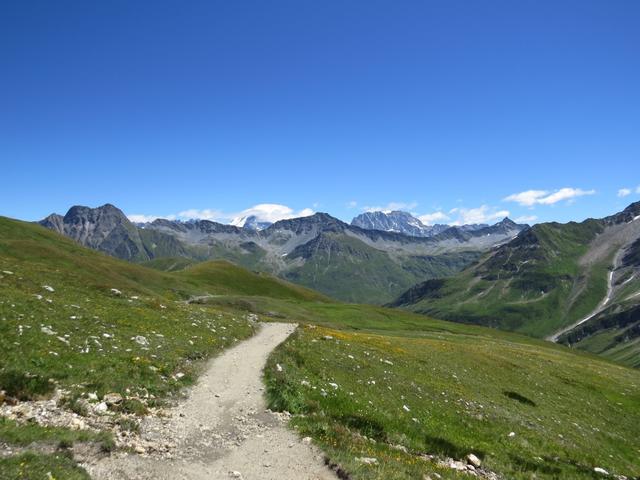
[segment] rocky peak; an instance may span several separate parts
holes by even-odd
[[[38,223],[71,238],[81,244],[127,260],[147,260],[148,256],[144,249],[137,229],[120,209],[110,204],[94,208],[83,206],[73,206],[63,217],[53,214]]]

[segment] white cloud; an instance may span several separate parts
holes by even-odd
[[[595,190],[583,190],[579,188],[572,188],[566,187],[552,192],[541,190],[530,190],[510,195],[503,200],[506,201],[515,202],[523,206],[531,207],[537,204],[546,205],[552,205],[561,201],[566,200],[571,201],[576,198],[582,196],[595,194]]]
[[[146,223],[151,222],[161,217],[151,215],[137,214],[130,214],[132,215],[127,215],[127,217],[131,222],[138,223]]]
[[[619,197],[625,197],[631,194],[632,193],[631,189],[627,188],[622,188],[618,190],[617,195]],[[639,188],[640,190],[640,187]]]
[[[525,216],[520,216],[515,219],[516,223],[526,223],[528,224],[535,223],[538,217],[535,215],[523,215]]]
[[[151,222],[159,218],[170,220],[178,219],[183,220],[197,219],[215,221],[224,223],[239,224],[243,218],[252,215],[256,216],[259,221],[272,223],[284,219],[308,216],[315,213],[313,209],[307,208],[297,211],[287,206],[279,204],[259,204],[251,207],[240,212],[230,213],[215,209],[190,209],[182,211],[178,213],[164,216],[139,214],[135,214],[127,215],[130,221],[138,223],[144,223]]]
[[[357,202],[352,200],[353,201],[349,201],[346,205],[347,208],[352,209],[356,208],[358,204]]]
[[[231,221],[231,225],[236,225],[241,224],[243,219],[248,216],[255,216],[259,221],[272,223],[284,219],[302,217],[313,215],[315,213],[312,209],[308,208],[303,209],[297,212],[287,206],[279,204],[258,204],[234,215]]]
[[[362,208],[363,211],[368,212],[381,211],[385,213],[388,213],[392,211],[402,210],[403,211],[410,211],[419,205],[415,202],[406,203],[402,202],[391,202],[385,206],[366,206]]]
[[[549,192],[541,190],[530,190],[510,195],[503,200],[516,202],[524,206],[532,206],[537,203],[538,203],[540,199],[545,197]]]
[[[510,215],[509,210],[498,210],[493,207],[489,207],[488,205],[483,205],[477,208],[468,209],[464,208],[455,208],[450,211],[451,214],[457,214],[458,218],[449,224],[453,225],[473,224],[484,223],[490,223],[493,221],[499,220]]]
[[[423,224],[427,225],[431,225],[438,222],[443,222],[451,218],[441,211],[437,211],[429,214],[424,214],[417,217]]]

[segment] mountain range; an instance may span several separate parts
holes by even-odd
[[[451,227],[431,236],[413,236],[399,232],[364,228],[343,222],[325,213],[318,213],[305,217],[283,220],[267,225],[261,224],[255,217],[242,219],[241,226],[223,224],[206,220],[181,221],[161,219],[148,223],[135,225],[115,206],[108,204],[97,208],[74,206],[64,215],[52,214],[38,223],[85,245],[122,259],[137,262],[149,262],[150,266],[164,268],[177,262],[158,259],[179,259],[181,264],[214,259],[227,259],[252,270],[272,273],[344,301],[378,303],[391,301],[409,287],[426,279],[452,275],[477,260],[485,251],[513,238],[528,226],[517,224],[507,218],[494,225],[471,228]]]

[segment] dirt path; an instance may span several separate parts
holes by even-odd
[[[211,362],[206,372],[189,394],[188,399],[169,411],[167,418],[149,418],[143,425],[141,436],[144,441],[176,445],[168,454],[144,455],[119,453],[85,466],[93,478],[109,480],[158,479],[222,479],[226,478],[296,480],[336,480],[335,475],[324,465],[320,452],[312,446],[304,444],[295,433],[287,429],[286,420],[267,410],[263,394],[262,371],[269,353],[295,330],[295,324],[265,323],[254,337],[225,352]]]

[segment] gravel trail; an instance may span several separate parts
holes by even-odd
[[[141,439],[147,445],[171,445],[169,452],[136,454],[118,453],[84,466],[94,479],[114,480],[163,479],[222,479],[231,478],[272,480],[335,480],[337,476],[324,465],[322,454],[313,446],[303,443],[298,436],[287,428],[285,418],[266,409],[262,379],[262,370],[270,352],[295,330],[296,325],[280,323],[265,323],[253,337],[226,351],[210,363],[208,368],[190,392],[187,400],[172,408],[164,418],[149,418],[142,424]]]

